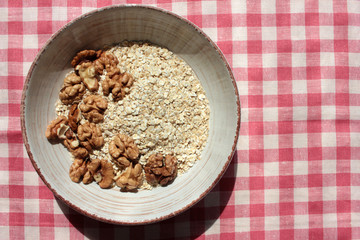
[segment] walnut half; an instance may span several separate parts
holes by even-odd
[[[64,134],[64,141],[63,143],[72,154],[75,158],[79,158],[84,159],[89,155],[89,153],[86,148],[80,146],[80,143],[75,133],[68,127],[68,128]]]
[[[76,158],[73,162],[71,166],[69,171],[70,179],[74,182],[78,183],[80,182],[82,177],[84,176],[87,171],[86,165],[86,161],[85,160]]]
[[[50,140],[57,139],[63,140],[63,143],[67,148],[73,155],[75,158],[79,158],[83,159],[87,157],[88,156],[88,152],[85,148],[81,147],[76,135],[71,129],[67,122],[69,122],[67,118],[63,116],[59,116],[58,118],[52,121],[51,122],[48,126],[45,133],[46,137]]]
[[[125,168],[130,166],[130,162],[132,162],[136,161],[139,155],[139,150],[134,141],[132,138],[126,135],[122,134],[119,134],[113,138],[109,145],[109,152],[112,157],[117,160],[121,167]]]
[[[78,138],[80,141],[80,145],[84,146],[89,152],[94,148],[99,148],[103,146],[104,142],[104,140],[100,127],[93,123],[86,122],[86,123],[79,126],[78,129]]]
[[[81,79],[84,84],[90,91],[94,91],[98,90],[99,86],[96,73],[95,68],[91,62],[84,62],[76,66],[75,70],[77,71]]]
[[[166,155],[164,159],[163,154],[157,153],[159,154],[154,154],[150,156],[147,163],[144,168],[145,172],[146,179],[149,184],[154,185],[160,184],[161,186],[165,186],[172,182],[176,177],[177,175],[177,160],[175,156],[170,155]]]
[[[100,57],[102,50],[94,51],[96,50],[83,50],[79,52],[78,52],[76,56],[75,56],[71,62],[71,64],[74,68],[79,64],[83,62],[92,61],[93,61]]]
[[[59,139],[59,136],[62,134],[60,130],[64,127],[62,126],[66,126],[68,122],[67,118],[63,116],[60,116],[55,119],[56,120],[51,121],[46,130],[45,135],[49,140],[55,139]]]
[[[111,187],[114,181],[113,179],[114,177],[114,172],[113,168],[112,163],[104,159],[100,160],[101,159],[93,159],[92,161],[88,163],[87,167],[88,171],[84,176],[84,180],[90,179],[90,183],[91,182],[93,178],[99,185],[102,188],[107,188]]]
[[[112,164],[106,160],[94,159],[90,161],[86,161],[82,159],[78,159],[76,158],[73,162],[70,168],[69,173],[70,177],[72,181],[78,183],[82,180],[84,184],[88,184],[94,181],[94,178],[101,188],[107,188],[111,187],[113,183],[114,173]]]
[[[132,191],[138,188],[142,183],[143,179],[142,168],[140,164],[137,164],[133,167],[131,163],[130,166],[121,174],[119,178],[116,182],[116,185],[120,187],[122,190],[127,191]]]
[[[63,85],[61,91],[60,89],[59,97],[61,101],[65,104],[70,104],[74,102],[75,101],[80,101],[85,92],[86,89],[81,80],[81,78],[74,73],[72,73],[65,77]]]
[[[107,100],[98,95],[89,95],[83,100],[83,104],[80,105],[80,109],[84,117],[91,122],[98,123],[104,120],[104,113],[107,108]]]
[[[108,74],[108,75],[102,83],[103,93],[103,94],[107,96],[111,92],[115,101],[123,99],[125,97],[126,93],[128,93],[130,88],[133,84],[134,80],[131,74],[127,73],[125,73],[121,74],[116,72],[116,73],[112,74]]]
[[[68,118],[70,128],[75,132],[77,132],[78,126],[78,124],[81,118],[80,110],[78,108],[78,104],[73,104],[70,109],[69,111]]]
[[[97,59],[93,62],[95,67],[96,72],[99,74],[103,74],[103,71],[105,68],[108,73],[112,71],[117,68],[118,60],[114,55],[108,52],[103,52],[98,59]]]

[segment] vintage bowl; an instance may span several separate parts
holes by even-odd
[[[188,209],[209,193],[227,169],[236,148],[240,125],[240,104],[235,80],[228,63],[219,49],[200,29],[190,22],[170,12],[153,7],[132,5],[122,5],[103,8],[87,13],[68,23],[50,38],[34,60],[27,76],[23,91],[21,110],[21,121],[24,143],[33,165],[41,178],[54,195],[72,208],[85,215],[101,221],[118,224],[145,224],[167,219]],[[124,40],[145,40],[166,47],[184,59],[194,70],[201,82],[209,100],[211,109],[209,137],[201,158],[187,173],[179,177],[171,184],[166,187],[157,187],[150,191],[140,191],[136,193],[121,193],[118,188],[103,190],[95,183],[88,185],[73,183],[69,177],[70,155],[62,144],[51,144],[46,138],[44,133],[49,122],[55,118],[55,103],[65,75],[71,70],[70,61],[77,52],[84,49],[99,49],[107,45],[123,41]]]

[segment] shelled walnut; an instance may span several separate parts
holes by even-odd
[[[107,100],[98,95],[89,95],[83,100],[83,104],[80,105],[80,109],[84,117],[91,122],[98,123],[104,120],[104,113],[107,108]]]
[[[72,154],[75,158],[79,158],[83,159],[87,157],[89,155],[89,151],[85,148],[81,146],[80,147],[80,143],[75,133],[68,127],[68,128],[65,132],[63,139],[64,139],[64,144],[67,148]]]
[[[133,166],[131,163],[130,165],[120,176],[116,182],[116,185],[120,187],[122,190],[127,191],[132,191],[136,189],[141,185],[143,180],[142,167],[140,164],[136,164],[133,168]]]
[[[117,68],[117,64],[119,63],[118,59],[112,54],[111,53],[103,52],[98,59],[97,58],[94,62],[95,69],[98,74],[103,74],[103,71],[105,68],[108,73]]]
[[[73,132],[68,124],[68,119],[64,116],[59,116],[58,118],[50,122],[50,123],[47,128],[45,133],[46,137],[50,140],[58,139],[63,140],[63,143],[67,148],[73,155],[76,158],[84,158],[88,156],[88,151],[84,148],[79,145],[79,142],[75,133]]]
[[[84,158],[88,157],[89,153],[86,149],[82,147],[80,147],[70,150],[73,156],[77,158]]]
[[[90,161],[88,161],[86,166],[87,168],[87,172],[84,174],[83,181],[84,184],[88,184],[94,181],[94,175],[98,169],[100,165],[100,160],[98,159],[94,159]]]
[[[87,172],[86,161],[82,159],[76,158],[75,158],[71,166],[69,171],[70,179],[74,182],[78,183],[82,180],[81,179],[86,173]]]
[[[83,50],[79,52],[78,52],[76,56],[75,56],[71,62],[71,64],[74,68],[75,67],[79,64],[85,61],[93,61],[100,57],[102,50],[94,51],[96,50]]]
[[[98,183],[101,188],[107,188],[111,187],[114,181],[113,179],[114,177],[114,172],[112,164],[108,161],[103,159],[102,160],[98,159],[93,159],[87,164],[87,168],[88,170],[85,175],[84,178],[85,183],[88,183],[93,181],[93,179]]]
[[[78,73],[82,81],[87,88],[91,91],[97,91],[99,87],[97,76],[94,65],[93,66],[92,62],[84,62],[82,63],[77,65],[75,69]]]
[[[61,101],[65,104],[70,104],[74,102],[75,101],[80,101],[82,97],[85,93],[86,88],[85,87],[81,80],[81,78],[74,73],[72,73],[65,77],[63,85],[61,91],[60,89],[59,97]]]
[[[123,99],[125,97],[126,93],[128,93],[130,88],[133,84],[134,80],[131,74],[127,73],[120,74],[116,73],[112,75],[107,76],[103,82],[102,81],[103,94],[107,96],[111,92],[115,101]]]
[[[48,124],[45,134],[46,138],[50,140],[58,139],[60,134],[61,134],[60,129],[65,125],[67,125],[68,121],[66,117],[64,116],[60,116],[53,120],[51,121],[49,125]]]
[[[78,107],[78,104],[73,104],[70,109],[69,111],[68,118],[68,123],[72,131],[77,132],[78,126],[79,120],[80,122],[81,116],[80,111]]]
[[[104,140],[100,127],[93,123],[87,122],[78,126],[78,138],[80,141],[80,145],[85,147],[89,152],[93,149],[102,147],[104,143]]]
[[[150,156],[147,163],[144,168],[145,172],[146,179],[149,184],[154,185],[160,184],[161,186],[165,186],[167,185],[175,179],[177,175],[177,160],[175,156],[170,155],[166,155],[164,159],[162,154],[158,153]]]
[[[137,159],[139,155],[139,150],[134,141],[132,138],[126,135],[122,134],[119,134],[113,138],[109,145],[109,152],[112,157],[117,160],[117,161],[122,168],[124,168],[130,166],[130,162],[135,162]]]

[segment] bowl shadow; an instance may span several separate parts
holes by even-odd
[[[66,217],[73,227],[81,234],[90,239],[175,239],[194,239],[200,236],[210,228],[219,218],[223,213],[232,195],[236,180],[237,171],[236,164],[238,160],[237,152],[235,151],[233,158],[223,176],[213,189],[201,200],[189,209],[184,212],[169,219],[159,222],[146,225],[130,226],[124,226],[101,222],[81,214],[72,209],[60,200],[56,199],[56,201]]]

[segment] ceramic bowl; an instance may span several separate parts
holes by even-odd
[[[21,122],[24,141],[30,160],[41,178],[54,195],[72,208],[83,214],[101,221],[119,224],[145,224],[167,219],[188,209],[210,192],[227,169],[236,148],[240,125],[240,103],[235,80],[229,66],[220,50],[200,29],[190,22],[170,12],[152,7],[132,5],[122,5],[103,8],[85,14],[70,22],[51,37],[36,57],[28,73],[23,91],[21,110]],[[208,141],[199,161],[186,173],[166,187],[157,187],[150,191],[140,191],[136,193],[120,192],[118,188],[103,190],[95,183],[88,185],[72,183],[68,173],[71,162],[68,152],[62,144],[50,144],[44,134],[47,124],[56,117],[55,105],[65,74],[71,70],[70,61],[77,52],[84,49],[100,49],[109,44],[118,43],[124,40],[145,40],[166,47],[184,59],[193,69],[199,78],[209,100],[211,109],[209,134]]]

